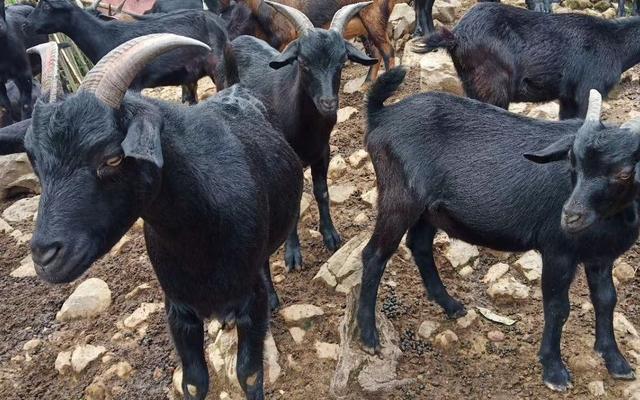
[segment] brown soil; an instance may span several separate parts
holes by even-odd
[[[166,399],[171,393],[171,377],[178,361],[166,328],[164,313],[152,314],[146,332],[141,338],[135,335],[116,342],[111,339],[120,330],[115,326],[143,302],[163,302],[163,297],[144,250],[144,240],[139,230],[132,230],[130,240],[118,254],[109,254],[95,264],[86,276],[102,278],[112,290],[113,302],[108,312],[95,319],[62,323],[55,321],[55,314],[76,285],[51,286],[35,278],[15,279],[8,275],[28,253],[28,245],[19,246],[8,235],[0,235],[0,342],[0,399],[80,399],[93,379],[116,361],[127,360],[136,372],[127,380],[112,378],[108,385],[115,399]],[[519,321],[509,328],[480,318],[472,328],[462,329],[445,317],[440,308],[427,300],[416,266],[396,256],[387,268],[380,291],[379,302],[395,302],[398,312],[390,318],[399,334],[408,338],[425,319],[441,322],[441,330],[450,329],[456,332],[460,340],[449,352],[438,350],[430,343],[409,339],[399,366],[399,378],[416,378],[416,383],[379,396],[364,395],[354,384],[349,399],[580,399],[590,397],[587,385],[594,380],[603,380],[609,399],[620,399],[629,383],[612,380],[602,365],[592,370],[573,372],[574,388],[567,394],[554,394],[543,386],[537,354],[543,322],[541,297],[538,288],[528,301],[515,305],[495,305],[486,293],[486,285],[480,282],[488,267],[498,260],[484,250],[474,273],[466,278],[460,278],[439,251],[437,259],[443,279],[451,292],[468,306],[485,305]],[[320,266],[330,255],[320,241],[311,237],[310,230],[317,230],[317,207],[313,204],[299,226],[306,269],[298,273],[286,274],[284,280],[276,285],[284,306],[299,303],[312,303],[323,308],[327,314],[311,326],[302,346],[294,343],[279,315],[274,316],[271,326],[279,351],[283,373],[275,384],[267,389],[267,397],[275,399],[328,399],[328,388],[335,365],[334,361],[317,359],[313,344],[316,340],[337,343],[339,324],[346,297],[310,282]],[[348,202],[332,208],[334,220],[345,241],[364,230],[371,230],[375,214],[358,196],[374,186],[374,175],[366,168],[351,171],[337,183],[353,183],[360,189]],[[578,275],[571,291],[572,314],[566,325],[562,346],[565,359],[585,353],[592,354],[594,320],[593,311],[583,311],[580,305],[590,299],[582,270]],[[70,349],[80,342],[106,346],[114,359],[108,363],[96,362],[79,376],[60,376],[53,367],[58,352]],[[339,125],[332,139],[333,153],[347,157],[362,146],[364,130],[363,93],[342,96],[342,106],[351,105],[361,110],[351,120]],[[640,300],[636,292],[640,283],[636,280],[618,288],[619,308],[637,327],[640,323]],[[640,96],[638,87],[625,82],[620,100],[612,101],[606,115],[612,121],[621,122]],[[24,355],[23,344],[31,338],[43,338],[43,345],[34,352],[28,362],[12,359]],[[411,70],[399,98],[419,92],[418,70]],[[486,333],[497,328],[506,334],[506,341],[499,343],[486,342]],[[133,299],[126,300],[125,295],[141,283],[149,283],[152,288]],[[343,81],[365,74],[364,67],[348,66]],[[284,274],[280,252],[272,258],[274,275]],[[213,375],[209,399],[217,399],[222,388]],[[623,257],[632,265],[637,265],[639,248],[636,246]],[[354,216],[365,212],[370,222],[363,226],[354,225]],[[630,348],[621,340],[622,351],[626,353]],[[295,360],[295,366],[287,362],[288,354]],[[312,193],[308,181],[305,190]],[[25,232],[33,227],[22,226]]]

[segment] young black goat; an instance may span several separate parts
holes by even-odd
[[[329,30],[314,27],[305,15],[293,8],[276,3],[267,2],[292,21],[299,31],[300,37],[291,43],[284,52],[280,53],[261,40],[248,36],[240,36],[232,42],[237,59],[241,83],[250,89],[266,104],[270,120],[277,129],[281,130],[304,164],[311,165],[314,193],[320,212],[320,230],[327,248],[333,252],[340,246],[341,240],[334,226],[330,215],[327,176],[329,160],[329,136],[336,122],[338,106],[338,93],[342,69],[347,59],[366,65],[372,65],[378,61],[368,57],[342,38],[342,32],[348,20],[369,3],[359,3],[344,7],[336,14]],[[302,262],[299,240],[296,228],[287,241],[285,262],[289,270],[301,268]]]
[[[0,108],[4,108],[5,123],[9,124],[31,116],[32,102],[32,69],[26,49],[47,40],[46,36],[29,35],[23,28],[26,19],[25,14],[34,8],[27,6],[15,6],[5,9],[5,0],[0,0],[0,55]],[[13,112],[12,103],[8,95],[6,85],[8,80],[13,80],[19,92],[19,111],[16,116]],[[39,71],[39,64],[34,67]]]
[[[182,85],[193,88],[200,78],[208,76],[215,81],[214,73],[222,55],[221,51],[227,39],[222,20],[211,13],[200,10],[187,10],[169,14],[161,14],[132,22],[116,21],[104,21],[66,0],[41,0],[29,18],[29,23],[37,32],[44,33],[62,32],[71,38],[92,62],[96,63],[110,51],[119,45],[133,38],[154,33],[172,33],[196,39],[209,45],[213,51],[195,47],[178,49],[160,57],[145,68],[142,72],[132,83],[132,90],[140,90],[148,87]],[[197,103],[197,94],[193,92],[183,93],[183,101],[192,104]]]
[[[636,40],[640,33],[640,17],[612,21],[579,14],[543,14],[501,4],[484,3],[476,5],[466,14],[452,31],[444,30],[424,38],[424,46],[414,50],[422,53],[438,47],[446,48],[450,54],[467,96],[507,109],[511,102],[541,102],[560,99],[560,119],[584,117],[587,111],[589,90],[593,88],[606,95],[619,80],[621,73],[640,62],[640,42]]]
[[[437,229],[442,229],[452,237],[498,250],[517,252],[535,249],[542,253],[543,263],[542,283],[545,323],[540,353],[544,383],[554,390],[564,390],[570,385],[570,376],[561,358],[560,343],[562,328],[569,314],[568,291],[578,264],[584,264],[596,316],[596,351],[601,354],[609,371],[615,378],[634,379],[635,373],[618,349],[613,332],[613,313],[617,298],[612,279],[613,261],[633,245],[638,236],[639,226],[637,196],[640,174],[636,175],[640,142],[640,130],[604,126],[600,121],[601,98],[597,91],[592,91],[587,119],[553,122],[522,117],[485,103],[437,92],[415,95],[387,107],[382,104],[400,86],[405,74],[402,69],[382,76],[370,91],[368,103],[368,132],[366,143],[376,171],[379,194],[377,219],[374,232],[362,255],[364,267],[358,315],[362,343],[367,351],[378,352],[380,348],[374,313],[378,286],[387,262],[408,230],[407,243],[414,256],[428,294],[441,306],[450,318],[465,314],[464,306],[448,294],[438,274],[434,260],[432,246]],[[528,159],[539,163],[562,161],[540,167],[522,157],[525,152]]]
[[[203,319],[213,317],[223,321],[235,321],[238,331],[237,376],[248,399],[263,399],[263,347],[269,320],[269,295],[273,288],[268,273],[270,256],[284,241],[294,226],[302,189],[302,170],[297,157],[284,138],[265,118],[266,111],[262,103],[241,86],[235,85],[197,106],[187,107],[124,93],[144,65],[160,54],[184,46],[208,47],[194,39],[168,34],[155,34],[134,39],[113,50],[88,74],[78,92],[62,101],[37,102],[30,126],[20,123],[0,130],[0,151],[20,151],[17,139],[26,132],[24,146],[43,187],[36,228],[31,244],[37,274],[49,283],[70,282],[77,278],[112,247],[140,216],[145,220],[145,236],[149,257],[165,294],[169,328],[182,363],[184,399],[205,399],[209,380],[203,346]],[[231,83],[237,78],[230,51],[225,53]]]

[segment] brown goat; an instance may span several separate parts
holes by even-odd
[[[236,7],[230,7],[228,0],[221,1],[222,9],[226,9],[230,35],[232,38],[242,34],[252,35],[267,41],[270,45],[280,50],[297,37],[296,31],[289,21],[276,12],[261,0],[238,0]],[[371,67],[366,81],[372,81],[377,77],[381,62],[385,64],[385,69],[393,68],[395,64],[394,60],[395,52],[387,33],[388,20],[397,0],[373,0],[373,3],[360,12],[358,16],[351,19],[344,32],[345,40],[360,36],[369,55],[378,59],[379,63]],[[328,28],[331,20],[336,11],[345,6],[359,2],[359,0],[276,0],[277,2],[297,9],[303,12],[316,27]],[[250,12],[240,9],[245,6]]]

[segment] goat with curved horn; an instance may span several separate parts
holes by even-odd
[[[305,14],[295,8],[271,1],[265,0],[265,2],[274,8],[278,12],[284,16],[294,25],[296,30],[300,36],[314,28],[312,23]]]
[[[174,49],[185,46],[198,46],[211,50],[209,46],[197,40],[179,35],[162,33],[143,36],[133,39],[119,46],[106,55],[87,75],[78,90],[92,93],[104,104],[114,109],[119,108],[129,86],[139,72],[150,62],[157,57]]]
[[[43,93],[48,94],[48,101],[51,103],[57,101],[60,91],[59,66],[58,60],[59,56],[59,51],[57,43],[53,42],[47,42],[31,48],[27,50],[27,53],[32,54],[37,53],[40,57],[42,61],[41,84]]]
[[[602,97],[600,93],[595,89],[591,89],[589,96],[589,103],[587,113],[585,119],[585,123],[586,121],[593,122],[600,122],[601,111],[602,107]]]
[[[336,31],[343,36],[345,28],[350,20],[363,9],[374,2],[368,1],[366,2],[361,2],[345,6],[338,10],[334,16],[331,22],[329,29]]]

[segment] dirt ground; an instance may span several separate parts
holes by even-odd
[[[580,399],[590,398],[588,382],[603,380],[608,400],[626,398],[624,391],[631,383],[610,379],[602,362],[595,368],[582,368],[576,360],[587,354],[599,359],[593,352],[594,314],[582,308],[589,299],[584,273],[579,271],[571,292],[571,315],[564,330],[562,352],[573,372],[574,388],[566,394],[551,393],[542,383],[537,354],[543,323],[541,294],[534,285],[531,299],[517,304],[493,304],[481,280],[488,268],[499,260],[484,249],[471,276],[461,278],[438,250],[437,261],[444,281],[452,295],[462,300],[469,309],[476,305],[485,306],[518,321],[511,327],[496,324],[479,317],[472,328],[462,329],[445,317],[440,308],[427,300],[416,266],[395,255],[386,271],[381,287],[378,305],[390,304],[387,314],[401,337],[403,352],[399,366],[399,378],[416,378],[414,383],[380,395],[366,395],[354,384],[349,399]],[[0,388],[0,400],[81,399],[92,380],[116,361],[128,361],[135,370],[128,379],[111,378],[109,387],[114,399],[165,399],[172,396],[172,373],[179,363],[168,334],[163,312],[151,314],[146,331],[119,338],[113,336],[120,331],[117,325],[143,302],[163,302],[163,296],[146,255],[141,230],[134,229],[129,234],[131,238],[118,252],[106,255],[92,267],[86,277],[97,277],[108,283],[114,300],[108,311],[94,319],[60,323],[55,320],[56,313],[77,284],[53,286],[34,278],[16,279],[8,275],[29,252],[27,244],[18,245],[9,235],[0,234]],[[315,341],[339,343],[338,327],[345,305],[345,296],[310,281],[330,255],[315,236],[318,225],[317,209],[314,202],[300,223],[300,229],[305,268],[301,273],[284,273],[282,250],[272,258],[272,272],[280,281],[276,286],[284,305],[311,303],[323,308],[326,314],[310,326],[302,345],[295,344],[279,315],[274,315],[271,327],[280,355],[282,374],[275,384],[267,387],[267,399],[328,399],[328,389],[336,361],[318,359],[313,345]],[[361,194],[374,187],[375,177],[367,168],[352,169],[335,183],[353,183],[359,190],[346,203],[331,207],[335,223],[345,242],[361,232],[372,229],[376,212],[359,199]],[[360,111],[347,122],[338,125],[331,139],[333,155],[340,154],[345,158],[363,146],[364,125],[363,92],[341,96],[341,107],[354,106]],[[93,364],[81,374],[60,376],[53,366],[57,354],[82,343],[106,346],[110,358]],[[640,95],[637,83],[626,82],[622,85],[619,99],[609,102],[604,115],[609,121],[620,122],[635,108]],[[458,335],[460,341],[447,351],[438,350],[430,341],[415,339],[418,327],[424,319],[441,323],[440,330],[451,329]],[[636,326],[640,325],[640,299],[637,292],[640,281],[636,279],[618,287],[618,310]],[[412,68],[398,98],[419,92],[419,70]],[[24,342],[34,338],[43,339],[43,344],[25,359]],[[345,71],[343,81],[364,75],[364,67],[350,65]],[[210,399],[217,399],[220,392],[225,390],[211,372]],[[636,246],[622,257],[635,268],[638,264],[640,247]],[[498,329],[507,337],[497,344],[486,339],[487,332]],[[124,296],[142,283],[148,283],[151,288],[128,300]],[[619,341],[623,351],[634,366],[639,362],[627,353],[630,349],[624,338]],[[355,216],[364,212],[369,221],[360,225],[354,223]],[[33,228],[31,223],[16,228],[29,233]],[[0,212],[9,206],[15,199],[0,205]],[[311,195],[311,186],[306,182],[305,190]],[[239,398],[236,391],[232,391],[232,399]]]

